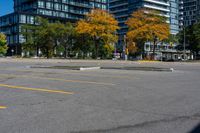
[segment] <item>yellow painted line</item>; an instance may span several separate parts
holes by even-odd
[[[21,75],[7,74],[0,74],[2,76],[7,77],[11,76],[16,77],[27,78],[31,78],[44,79],[48,80],[61,81],[67,82],[80,83],[92,84],[101,85],[112,85],[110,86],[114,85],[116,85],[111,83],[97,82],[90,81],[78,80],[70,80],[58,78],[53,78],[43,77],[31,76]]]
[[[72,92],[65,91],[59,90],[52,90],[40,88],[32,88],[20,86],[16,86],[4,84],[0,84],[1,87],[4,87],[14,89],[28,90],[31,91],[37,91],[44,92],[53,93],[68,94],[75,94]]]
[[[8,107],[4,106],[0,106],[0,109],[6,109]]]

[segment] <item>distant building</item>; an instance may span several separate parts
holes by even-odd
[[[141,8],[143,8],[152,9],[160,12],[160,15],[162,15],[166,17],[167,19],[167,23],[171,24],[170,25],[170,32],[172,35],[176,35],[179,31],[179,4],[178,0],[110,0],[109,3],[109,9],[110,13],[114,14],[115,18],[119,21],[119,26],[122,28],[118,31],[119,37],[118,45],[119,52],[121,49],[121,52],[125,50],[124,41],[124,36],[128,30],[128,28],[126,24],[125,23],[133,12]],[[156,49],[156,51],[158,55],[162,53],[161,51],[165,52],[166,53],[162,55],[166,55],[168,57],[168,51],[175,51],[176,44],[159,44]],[[149,41],[145,45],[144,49],[147,55],[151,54],[153,46],[152,45]],[[169,52],[169,53],[170,55],[171,53]]]
[[[129,9],[130,4],[128,0],[110,0],[109,3],[109,9],[110,13],[114,15],[114,17],[118,20],[120,28],[119,32],[118,30],[119,39],[117,47],[118,47],[118,50],[122,50],[124,40],[124,36],[128,30],[128,28],[126,24],[124,23],[128,20],[128,16],[129,18],[131,13]]]
[[[179,31],[180,30],[179,27],[179,4],[178,0],[170,0],[170,13],[169,14],[170,18],[169,22],[170,20],[170,30],[171,34],[176,35]]]
[[[180,13],[179,22],[181,26],[182,29],[184,25],[184,27],[185,27],[195,24],[200,18],[200,0],[180,0],[179,5],[179,11]]]
[[[24,37],[20,34],[21,30],[21,26],[24,24],[35,24],[35,20],[36,16],[39,16],[47,18],[52,22],[58,21],[65,22],[69,21],[74,22],[82,18],[84,18],[85,14],[89,12],[90,10],[94,8],[98,8],[106,10],[108,9],[108,4],[107,0],[14,0],[14,12],[0,17],[0,32],[6,33],[9,46],[9,48],[8,52],[11,56],[12,52],[14,54],[21,54],[21,44],[25,41]]]
[[[179,29],[182,30],[184,21],[183,20],[183,16],[184,18],[183,13],[183,0],[179,0]]]
[[[167,22],[170,24],[170,28],[171,34],[177,34],[179,31],[179,12],[178,8],[179,4],[177,0],[110,0],[109,3],[109,9],[110,13],[114,14],[115,18],[119,21],[119,25],[121,28],[118,33],[120,36],[119,44],[122,44],[123,40],[123,37],[126,33],[128,29],[128,28],[125,23],[132,13],[132,12],[138,10],[136,9],[144,8],[151,9],[159,11],[161,15],[165,16],[169,19],[168,20]]]

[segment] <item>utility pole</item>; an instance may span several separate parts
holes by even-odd
[[[117,43],[114,43],[114,57],[116,61],[117,59]],[[115,31],[115,37],[117,33]]]
[[[123,50],[124,54],[124,60],[127,60],[126,49],[127,45],[126,47],[127,43],[126,45],[126,35],[124,35],[124,46]]]
[[[183,45],[184,49],[183,53],[184,57],[184,62],[186,59],[186,32],[185,34],[186,30],[185,32],[185,26],[183,27],[184,29],[184,44]]]

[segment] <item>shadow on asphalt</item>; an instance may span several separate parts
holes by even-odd
[[[200,133],[200,122],[193,130],[188,133]]]

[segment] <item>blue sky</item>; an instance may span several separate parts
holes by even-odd
[[[0,0],[0,16],[10,13],[13,11],[13,0]]]

